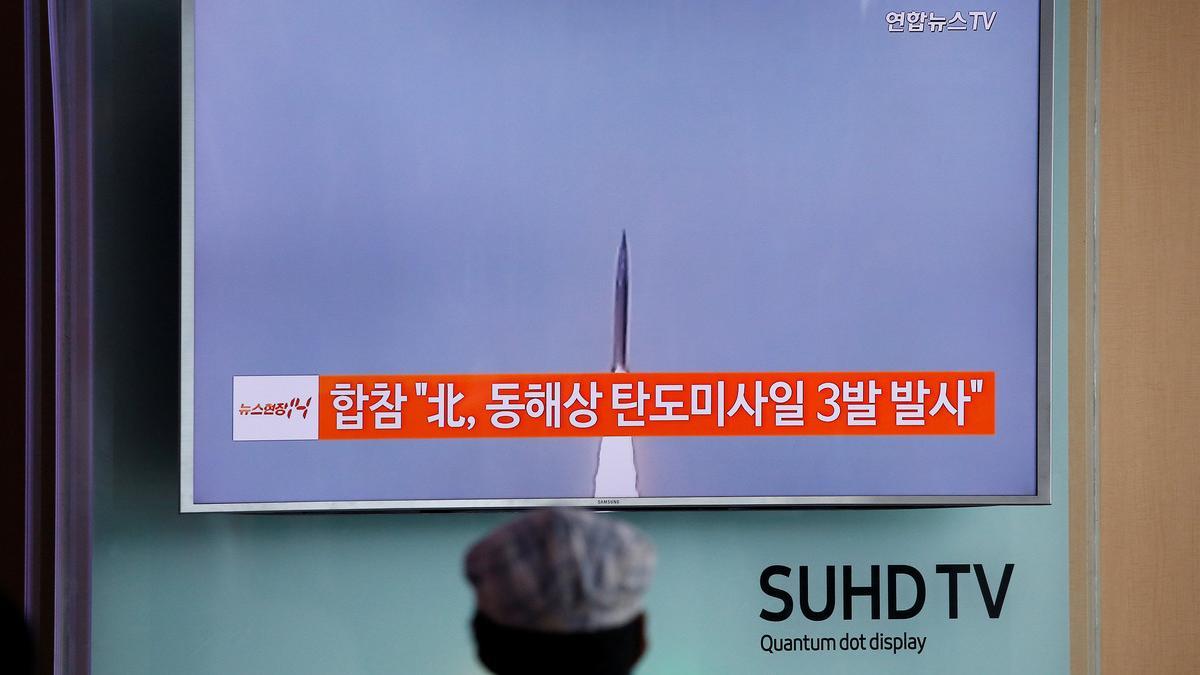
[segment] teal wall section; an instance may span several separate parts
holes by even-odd
[[[461,555],[470,542],[507,516],[497,514],[243,515],[181,515],[177,514],[178,426],[177,404],[178,8],[171,2],[96,0],[96,512],[93,623],[94,672],[101,675],[244,673],[477,673],[468,627],[472,598],[461,573]],[[1068,673],[1068,603],[1066,339],[1067,1],[1058,0],[1054,177],[1054,506],[957,509],[634,513],[625,516],[648,532],[660,548],[660,566],[648,601],[652,647],[640,673]],[[797,616],[777,625],[759,619],[759,610],[779,605],[759,592],[759,573],[767,565],[854,565],[856,583],[864,583],[870,564],[910,564],[924,572],[929,586],[925,611],[909,621],[870,621],[867,601],[855,601],[855,621],[807,622]],[[924,653],[762,653],[760,636],[835,636],[878,632],[926,636]],[[1016,564],[1001,618],[988,619],[973,576],[960,578],[960,619],[948,621],[946,578],[933,572],[938,563],[982,563],[995,587],[1004,563]]]

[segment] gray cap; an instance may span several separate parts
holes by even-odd
[[[478,611],[494,622],[514,628],[562,633],[599,631],[624,626],[643,612],[642,598],[648,586],[655,563],[655,550],[649,539],[632,525],[584,510],[560,508],[536,511],[496,529],[472,547],[466,556],[466,574],[476,593]]]

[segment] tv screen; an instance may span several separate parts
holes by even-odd
[[[681,507],[1049,503],[1049,8],[1034,0],[991,3],[933,0],[910,6],[862,1],[189,0],[182,20],[182,510],[464,509],[542,506]]]

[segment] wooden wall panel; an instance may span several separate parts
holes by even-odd
[[[1200,441],[1200,3],[1195,0],[1101,0],[1099,45],[1098,286],[1100,601],[1101,670],[1105,673],[1200,673]]]

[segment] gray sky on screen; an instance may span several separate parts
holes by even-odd
[[[1015,494],[1035,491],[1037,2],[922,2],[922,11],[997,10],[991,32],[889,34],[879,2],[354,2],[196,0],[196,211],[195,494],[199,502],[589,496],[598,439],[450,441],[232,442],[231,377],[236,374],[528,372],[605,371],[611,358],[613,268],[622,229],[628,231],[631,262],[629,368],[634,371],[995,370],[998,434],[963,438],[637,438],[643,494],[659,496],[897,494]]]

